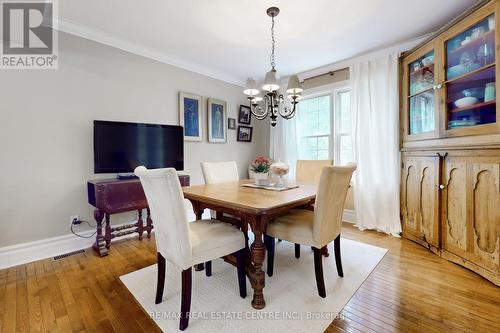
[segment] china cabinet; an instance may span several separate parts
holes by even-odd
[[[425,246],[438,255],[472,270],[500,286],[500,113],[496,101],[500,94],[496,88],[496,79],[499,73],[500,60],[500,34],[498,30],[500,11],[500,0],[483,1],[444,27],[428,40],[402,56],[400,60],[401,149],[402,153],[401,176],[401,218],[404,237]]]

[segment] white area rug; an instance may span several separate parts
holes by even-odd
[[[323,259],[323,266],[327,297],[323,299],[318,296],[315,279],[312,250],[308,247],[301,246],[301,259],[295,259],[293,244],[284,241],[276,244],[274,274],[270,279],[266,274],[266,285],[264,292],[266,303],[265,309],[258,311],[253,309],[250,304],[253,292],[247,279],[247,299],[239,298],[236,268],[220,259],[213,261],[212,276],[207,278],[204,272],[193,271],[193,284],[191,310],[191,318],[186,332],[253,332],[323,332],[329,325],[385,255],[387,250],[351,240],[341,239],[341,249],[344,274],[343,278],[338,278],[333,253],[333,244],[329,246],[330,256]],[[180,304],[180,270],[172,264],[167,263],[167,273],[163,302],[158,305],[154,305],[157,277],[157,266],[153,265],[120,277],[125,285],[145,310],[163,331],[168,333],[178,331]]]

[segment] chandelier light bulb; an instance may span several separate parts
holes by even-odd
[[[245,90],[243,90],[243,93],[246,95],[251,97],[259,94],[259,90],[257,89],[257,85],[256,81],[252,78],[248,78],[246,82]]]
[[[275,69],[274,68],[272,69],[266,73],[264,83],[262,87],[262,89],[269,92],[273,92],[279,90],[280,87],[278,83],[277,73]]]
[[[289,78],[288,85],[286,92],[290,95],[297,95],[303,92],[300,82],[297,75],[294,75]]]

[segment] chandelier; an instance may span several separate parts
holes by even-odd
[[[285,100],[283,94],[278,93],[280,88],[278,75],[276,70],[275,57],[275,36],[274,32],[275,18],[279,13],[279,8],[275,7],[271,7],[266,10],[267,15],[271,17],[272,22],[271,27],[271,51],[270,60],[271,70],[266,73],[262,89],[263,96],[261,96],[255,80],[251,78],[247,79],[246,87],[243,92],[249,101],[251,113],[260,121],[270,116],[271,122],[271,126],[276,126],[278,114],[285,119],[291,119],[295,114],[298,101],[302,98],[301,94],[303,90],[296,74],[289,78],[288,86],[286,92],[288,97],[291,101],[291,107],[285,106]],[[262,107],[258,102],[264,101]]]

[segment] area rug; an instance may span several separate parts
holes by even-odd
[[[244,299],[239,297],[236,268],[220,259],[213,261],[212,276],[207,278],[204,272],[193,271],[193,285],[190,322],[186,331],[191,333],[202,332],[288,332],[323,332],[330,324],[385,255],[388,250],[347,239],[341,239],[341,248],[344,277],[340,279],[337,275],[332,244],[329,248],[330,256],[323,259],[323,266],[327,298],[319,298],[316,286],[312,250],[308,247],[302,246],[300,259],[294,258],[294,245],[284,241],[276,244],[274,274],[270,279],[266,274],[266,285],[264,291],[266,306],[262,311],[255,310],[250,306],[253,292],[247,280],[248,297]],[[158,305],[154,305],[157,277],[157,266],[153,265],[120,277],[124,284],[148,314],[164,332],[178,332],[180,304],[180,270],[173,265],[167,263],[167,274],[163,302]]]

